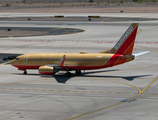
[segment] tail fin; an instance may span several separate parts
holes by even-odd
[[[116,44],[113,48],[105,51],[99,52],[102,53],[109,53],[118,54],[127,55],[131,55],[132,53],[134,44],[137,31],[138,27],[138,23],[132,23],[125,33],[123,35]]]

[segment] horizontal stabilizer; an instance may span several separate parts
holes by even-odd
[[[150,52],[151,51],[147,51],[143,52],[134,54],[132,54],[136,56],[136,57]]]

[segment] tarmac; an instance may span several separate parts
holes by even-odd
[[[158,101],[157,102],[158,91],[157,72],[158,68],[157,53],[158,49],[157,46],[158,42],[157,38],[158,20],[146,21],[135,21],[120,21],[122,22],[115,21],[111,22],[101,21],[0,21],[0,27],[14,27],[23,28],[27,27],[44,28],[70,28],[83,30],[83,32],[71,34],[57,35],[26,36],[9,36],[4,38],[0,38],[0,52],[1,50],[0,59],[0,94],[0,119],[11,120],[90,120],[101,120],[105,119],[114,120],[114,119],[123,120],[131,119],[138,120],[147,120],[149,119],[156,120],[158,116],[157,113],[158,107],[157,109]],[[50,75],[40,75],[37,70],[28,70],[28,75],[23,75],[23,72],[18,70],[9,64],[2,60],[3,57],[28,53],[58,53],[65,52],[73,53],[82,51],[86,51],[90,53],[96,53],[113,47],[132,22],[140,22],[133,53],[137,53],[145,51],[150,51],[149,53],[136,57],[134,61],[121,65],[110,68],[88,71],[82,71],[81,76],[76,76],[73,71],[71,77],[65,77],[65,72],[59,72],[54,78]],[[152,14],[145,14],[149,17]]]

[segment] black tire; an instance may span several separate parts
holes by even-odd
[[[75,74],[78,75],[82,74],[81,73],[81,70],[76,70]]]
[[[27,73],[27,71],[24,71],[23,74],[26,75]]]

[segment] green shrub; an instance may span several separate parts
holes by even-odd
[[[149,2],[147,1],[149,0],[145,0],[145,3]]]
[[[156,1],[157,0],[152,0],[150,1],[155,3]]]
[[[138,2],[138,0],[133,0],[133,2]]]
[[[94,0],[89,0],[89,2],[94,2]]]
[[[117,1],[113,0],[109,2],[113,3],[117,3]]]
[[[12,5],[8,3],[7,3],[3,6],[6,7],[10,7]]]
[[[135,2],[140,3],[144,2],[142,1],[144,0],[135,0]]]

